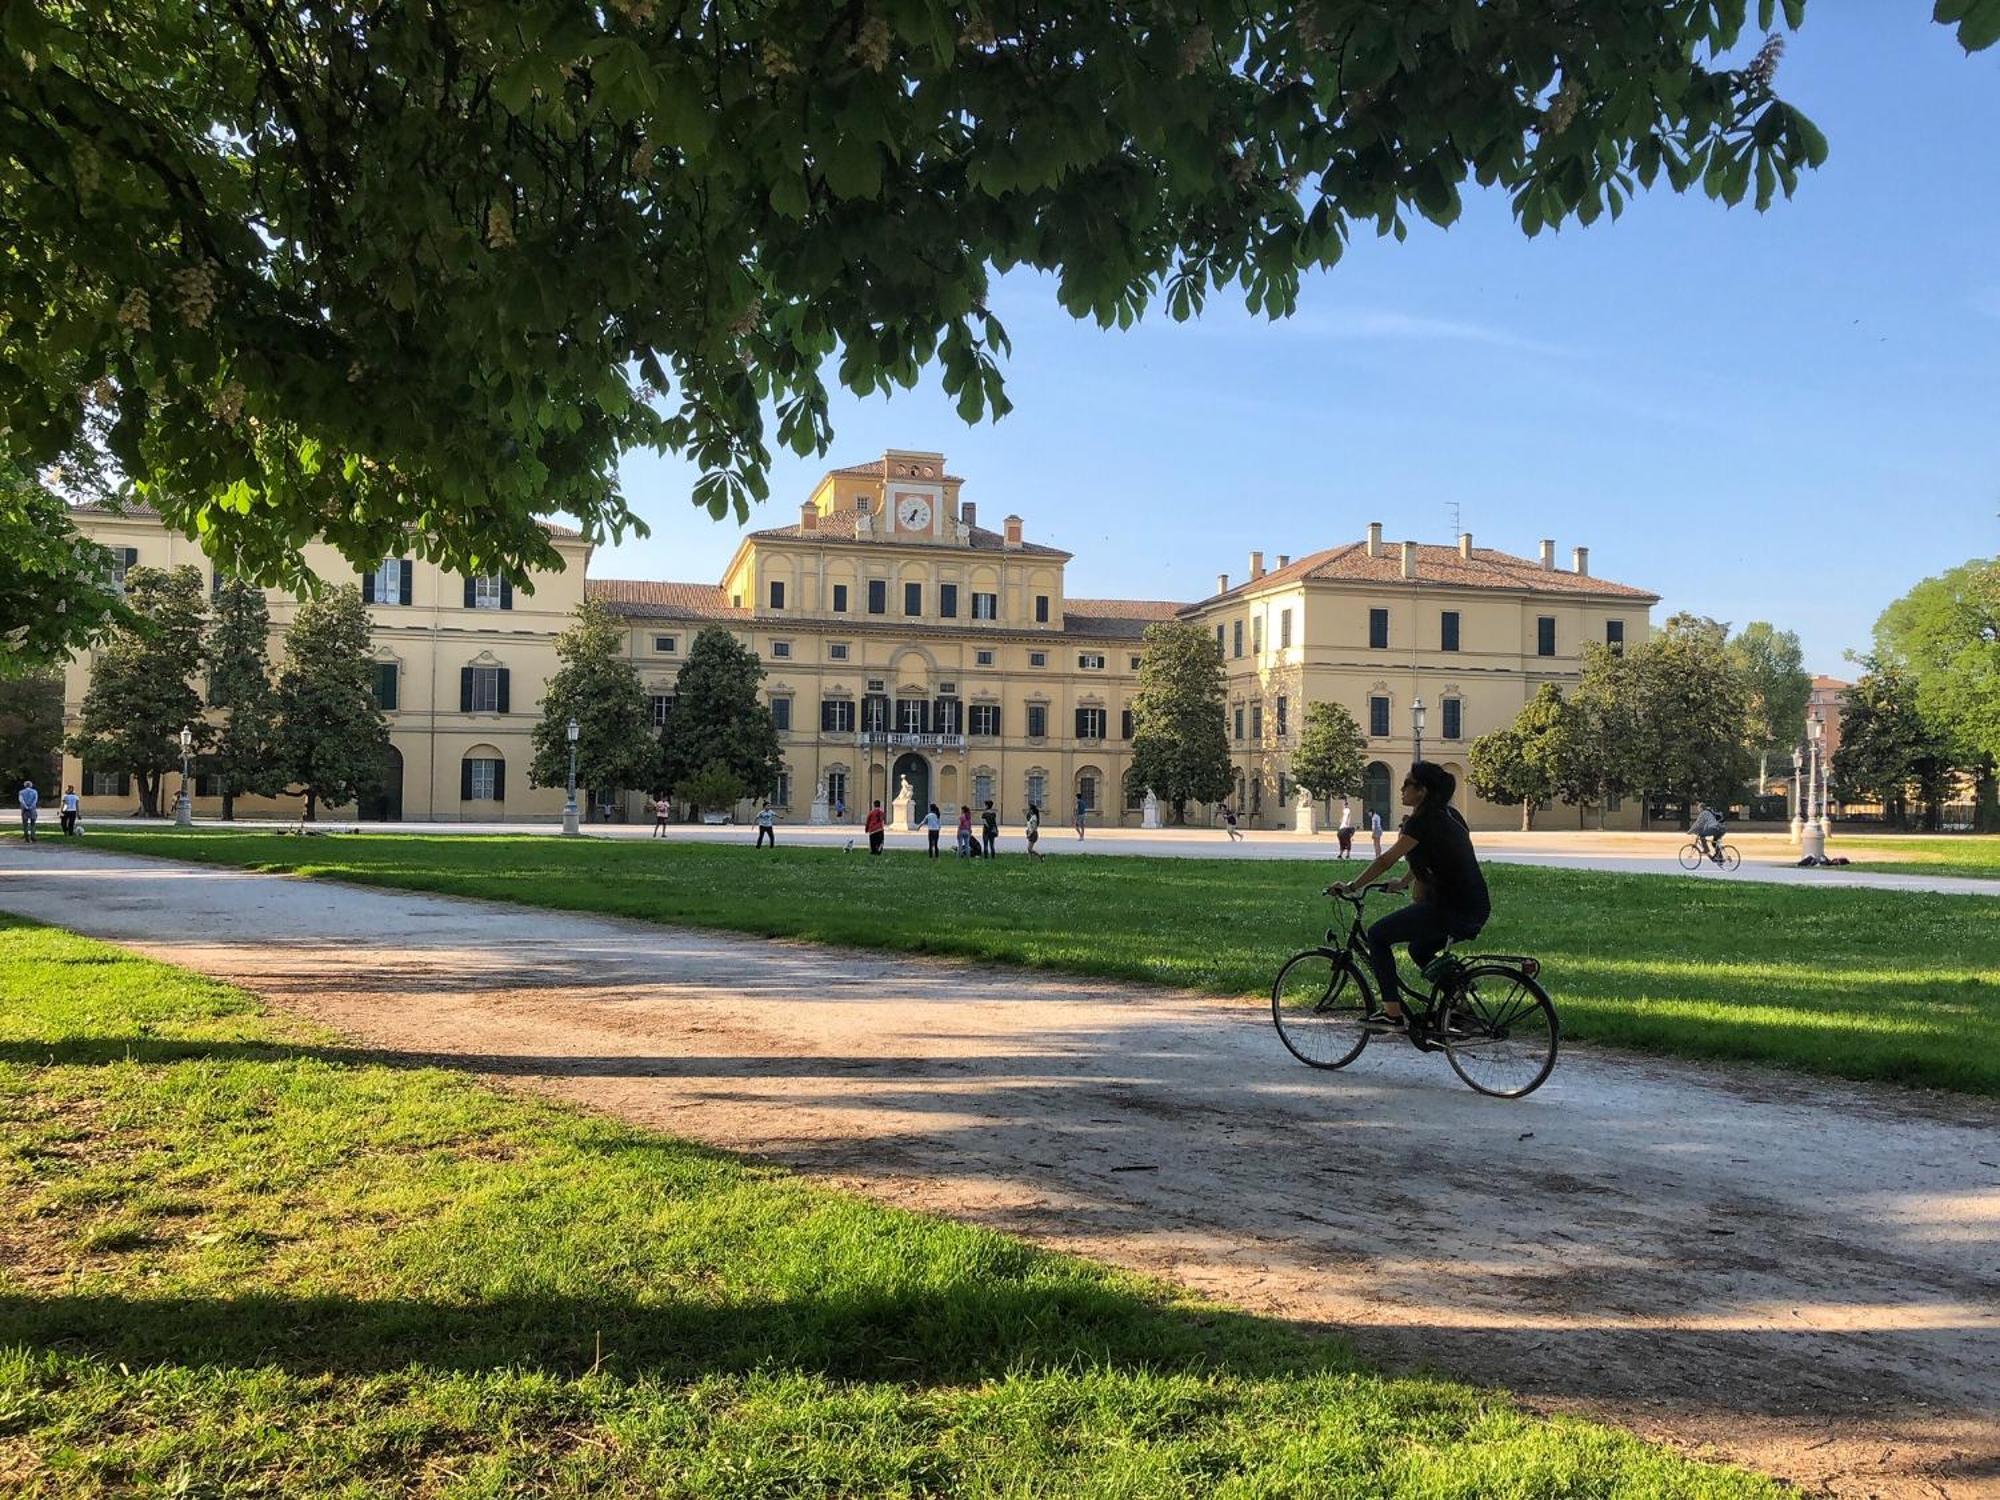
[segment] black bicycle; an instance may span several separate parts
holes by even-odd
[[[1531,956],[1498,954],[1458,955],[1449,945],[1423,969],[1429,991],[1414,990],[1398,975],[1397,987],[1407,1018],[1407,1037],[1420,1051],[1443,1051],[1458,1077],[1478,1092],[1500,1098],[1522,1098],[1543,1084],[1556,1065],[1560,1025],[1553,1003],[1538,982],[1539,961]],[[1272,988],[1273,1019],[1283,1043],[1299,1060],[1314,1068],[1339,1069],[1353,1062],[1381,1029],[1362,915],[1367,895],[1386,888],[1378,884],[1339,898],[1353,907],[1344,940],[1329,926],[1325,945],[1299,952],[1282,966]]]
[[[1690,842],[1681,847],[1678,857],[1681,868],[1691,871],[1698,869],[1705,863],[1713,863],[1728,871],[1733,871],[1740,867],[1741,857],[1735,846],[1724,842],[1719,844],[1719,854],[1711,855],[1696,842]]]

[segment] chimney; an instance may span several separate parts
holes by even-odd
[[[1282,570],[1290,564],[1290,554],[1277,554],[1277,568]]]
[[[1589,548],[1582,546],[1575,546],[1573,550],[1573,572],[1580,577],[1588,577]]]
[[[1248,578],[1253,582],[1261,578],[1265,573],[1262,551],[1251,551],[1249,555]]]
[[[1401,576],[1405,579],[1414,579],[1417,574],[1417,543],[1406,540],[1401,543]]]
[[[1004,535],[1004,547],[1008,550],[1018,550],[1023,546],[1022,533],[1023,520],[1017,515],[1009,515],[1003,519]]]
[[[801,505],[800,530],[804,533],[815,533],[818,529],[819,512],[814,504],[809,501]]]
[[[1543,539],[1540,543],[1540,564],[1543,570],[1551,571],[1555,570],[1555,541],[1551,539]]]
[[[1382,522],[1371,522],[1368,527],[1368,537],[1366,547],[1366,555],[1371,558],[1382,556]]]
[[[1473,538],[1471,532],[1462,532],[1458,538],[1458,553],[1462,559],[1470,560],[1473,552]]]
[[[1216,595],[1226,594],[1229,589],[1229,576],[1225,573],[1218,573],[1216,580]]]
[[[963,524],[969,528],[976,525],[976,502],[961,502],[959,509],[960,517]]]

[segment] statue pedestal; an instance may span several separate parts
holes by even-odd
[[[912,796],[909,783],[906,778],[892,804],[892,826],[904,831],[914,831],[918,825],[915,801]]]
[[[809,823],[816,826],[829,824],[831,820],[829,804],[823,792],[814,798],[809,811]]]
[[[1155,794],[1149,789],[1142,803],[1142,829],[1156,830],[1160,827],[1159,810],[1159,803]]]
[[[1296,831],[1301,834],[1314,835],[1317,831],[1317,809],[1311,801],[1301,800],[1296,809]]]

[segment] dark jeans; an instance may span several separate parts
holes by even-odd
[[[775,836],[774,829],[760,826],[757,831],[757,835],[755,847],[763,847],[767,841],[775,848]]]
[[[1484,918],[1474,920],[1427,903],[1413,903],[1378,920],[1368,929],[1367,938],[1377,983],[1379,1001],[1385,1005],[1398,1002],[1397,972],[1394,945],[1407,942],[1412,960],[1421,968],[1439,953],[1447,940],[1475,937],[1484,925]]]
[[[66,810],[61,813],[60,820],[63,833],[67,836],[73,836],[78,815],[76,811]]]
[[[928,851],[928,857],[933,858],[939,857],[939,849],[940,829],[927,829]]]
[[[878,855],[883,852],[884,833],[880,830],[868,833],[869,852],[873,855]]]
[[[998,833],[994,831],[987,831],[984,836],[982,855],[989,858],[994,857],[997,853]]]

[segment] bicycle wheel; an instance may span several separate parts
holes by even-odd
[[[1741,856],[1738,850],[1733,846],[1725,844],[1722,848],[1722,867],[1727,871],[1733,871],[1739,868],[1741,863]]]
[[[1559,1043],[1559,1022],[1551,1000],[1535,980],[1515,967],[1475,967],[1448,1002],[1443,1028],[1445,1050],[1452,1068],[1466,1084],[1482,1094],[1503,1098],[1522,1098],[1543,1084],[1555,1065]]]
[[[1679,862],[1682,868],[1689,871],[1696,870],[1701,864],[1704,857],[1699,847],[1691,843],[1682,846],[1679,852]]]
[[[1328,949],[1312,949],[1293,956],[1280,971],[1272,989],[1273,1019],[1282,1041],[1297,1059],[1315,1068],[1338,1069],[1353,1061],[1366,1046],[1370,1034],[1361,1026],[1362,1018],[1372,1007],[1372,993],[1347,953]]]

